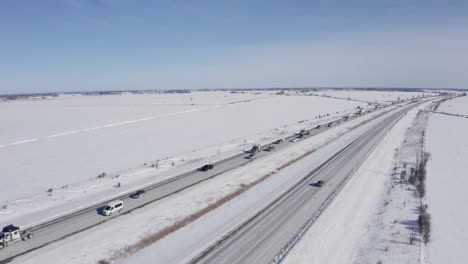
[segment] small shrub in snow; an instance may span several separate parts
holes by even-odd
[[[47,191],[48,193],[52,193],[53,192],[53,188],[49,188]]]
[[[416,179],[417,179],[416,175],[411,175],[408,180],[409,183],[413,185],[416,185]]]
[[[404,170],[400,172],[400,179],[401,181],[405,181],[406,179],[406,170]]]
[[[106,260],[102,259],[100,260],[99,260],[97,264],[110,264],[110,262]]]
[[[116,188],[120,188],[121,187],[121,183],[119,181],[115,186]]]
[[[8,204],[5,204],[1,207],[5,210],[8,208]]]
[[[98,178],[103,178],[107,175],[105,174],[107,173],[103,172],[96,177]]]

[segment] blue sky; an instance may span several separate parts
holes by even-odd
[[[49,1],[1,0],[0,8],[0,93],[93,90],[208,88],[287,87],[299,86],[434,87],[468,87],[468,1],[423,1],[419,0],[393,1],[249,1],[239,0],[217,1],[185,1],[75,0]]]

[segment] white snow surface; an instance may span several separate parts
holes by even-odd
[[[99,260],[110,257],[116,252],[120,252],[125,246],[130,245],[142,239],[145,235],[159,231],[210,205],[225,196],[238,190],[241,184],[249,184],[269,173],[275,172],[279,166],[312,150],[323,151],[336,151],[342,147],[343,143],[360,134],[362,127],[345,134],[339,140],[325,148],[318,148],[339,135],[348,131],[364,120],[372,120],[379,112],[388,110],[379,111],[342,124],[313,137],[304,140],[288,148],[280,150],[246,165],[204,182],[134,211],[130,214],[121,216],[111,221],[25,255],[16,259],[11,263],[47,263],[52,259],[59,263],[95,263]],[[184,248],[198,248],[199,252],[206,246],[223,235],[225,231],[231,228],[254,212],[248,208],[259,208],[268,202],[286,186],[294,183],[303,172],[305,168],[304,163],[310,166],[311,162],[320,163],[328,155],[311,155],[276,173],[265,181],[196,221],[152,245],[124,261],[126,263],[174,263],[187,260],[178,258],[177,250]],[[219,232],[213,232],[213,226],[219,226]],[[139,229],[132,228],[138,223]],[[197,254],[197,250],[189,252]],[[154,253],[159,257],[154,259]],[[225,222],[219,220],[224,218]]]
[[[353,263],[376,263],[369,260],[375,258],[369,255],[376,255],[378,261],[378,255],[383,251],[365,251],[371,238],[370,232],[375,212],[380,211],[382,206],[381,201],[384,194],[386,183],[390,178],[393,166],[395,149],[399,147],[404,139],[405,132],[412,123],[419,109],[425,108],[425,104],[408,112],[392,129],[348,182],[330,205],[306,233],[302,239],[290,252],[286,257],[283,264],[292,264],[334,263],[338,264]],[[359,262],[359,254],[367,255],[367,260]],[[390,263],[407,263],[395,261]]]
[[[63,96],[49,100],[0,103],[0,140],[1,180],[16,188],[6,188],[0,194],[0,201],[9,201],[54,189],[93,178],[102,172],[120,172],[150,162],[187,153],[209,147],[228,144],[230,141],[243,139],[287,125],[294,124],[301,120],[313,120],[317,115],[332,114],[339,111],[350,110],[361,104],[354,102],[343,102],[325,98],[275,96],[268,93],[257,93],[233,94],[226,92],[196,92],[189,94],[179,94],[135,95],[131,94],[100,96]]]
[[[420,96],[425,95],[433,95],[433,93],[411,92],[397,92],[375,91],[370,91],[348,90],[326,90],[322,91],[314,92],[312,94],[329,96],[339,98],[347,99],[364,101],[368,102],[372,102],[385,103],[394,101],[398,99],[398,98],[402,100],[409,99]]]
[[[431,240],[428,244],[427,253],[427,262],[432,264],[443,263],[463,263],[467,260],[468,236],[468,211],[466,207],[468,200],[467,192],[468,180],[468,119],[464,118],[437,114],[431,114],[427,131],[426,144],[426,150],[432,155],[427,165],[427,195],[426,200],[432,221],[431,226]],[[462,97],[441,103],[438,111],[448,112],[456,114],[468,114],[468,97]]]

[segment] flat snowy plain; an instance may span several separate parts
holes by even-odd
[[[388,92],[384,93],[379,91],[363,91],[341,90],[325,90],[321,91],[312,93],[318,95],[323,95],[346,99],[357,100],[369,102],[390,102],[398,99],[399,97],[401,100],[424,95],[422,94],[430,95],[430,93],[410,92]]]
[[[427,165],[427,202],[432,219],[432,236],[427,251],[428,263],[465,263],[467,258],[468,232],[468,212],[466,208],[467,204],[468,168],[468,119],[464,118],[439,114],[432,114],[429,119],[429,123],[426,135],[426,150],[432,155]],[[468,97],[462,97],[441,103],[438,111],[464,115],[468,114]]]

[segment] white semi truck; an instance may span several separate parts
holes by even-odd
[[[0,250],[4,248],[10,244],[21,240],[25,241],[26,240],[34,238],[34,234],[30,232],[26,231],[21,231],[19,227],[13,225],[9,225],[4,227],[0,233]]]

